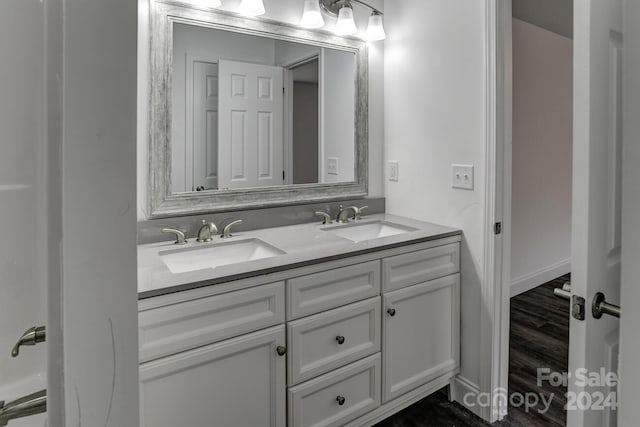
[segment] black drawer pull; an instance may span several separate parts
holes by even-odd
[[[345,342],[345,337],[340,335],[336,337],[336,340],[340,346],[341,345]]]
[[[344,405],[346,401],[345,397],[341,396],[337,396],[336,400],[339,406],[343,406]]]
[[[392,308],[391,308],[387,310],[387,313],[392,317],[394,317],[396,314],[396,310]]]

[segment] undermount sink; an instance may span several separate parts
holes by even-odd
[[[169,250],[158,253],[161,259],[173,274],[205,269],[213,269],[217,267],[233,264],[263,259],[285,254],[285,252],[258,239],[248,239],[244,240],[231,241],[182,249]]]
[[[328,232],[340,237],[350,240],[354,242],[358,242],[396,235],[418,230],[417,229],[410,227],[384,221],[372,221],[374,222],[360,223],[355,223],[323,229],[323,231]]]

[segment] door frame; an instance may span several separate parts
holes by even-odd
[[[486,96],[485,131],[484,259],[482,285],[482,302],[484,308],[481,312],[480,327],[480,392],[490,397],[490,406],[481,408],[480,416],[491,423],[506,417],[508,406],[509,345],[511,281],[511,194],[512,172],[512,0],[486,0],[485,22]],[[501,230],[496,232],[497,223],[501,223]]]
[[[293,95],[294,91],[293,70],[298,67],[314,61],[318,61],[319,70],[318,83],[318,123],[320,123],[322,113],[320,96],[322,80],[320,77],[320,53],[307,55],[288,62],[282,65],[284,73],[283,78],[283,85],[285,89],[284,100],[284,118],[283,116],[284,136],[283,146],[284,154],[285,186],[293,184]],[[318,156],[320,156],[320,147],[321,143],[320,126],[318,126]],[[317,180],[320,181],[320,175]]]

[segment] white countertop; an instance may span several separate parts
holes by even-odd
[[[140,299],[171,293],[187,289],[189,284],[199,287],[232,280],[241,276],[266,274],[272,271],[280,271],[294,265],[298,267],[340,257],[375,251],[408,243],[432,240],[461,234],[460,230],[434,224],[386,214],[364,216],[360,221],[349,224],[364,224],[369,222],[384,221],[412,228],[416,230],[400,234],[358,242],[353,242],[322,230],[342,226],[342,224],[324,225],[317,223],[304,224],[234,233],[232,238],[222,240],[217,235],[211,243],[199,243],[189,238],[187,245],[178,246],[169,241],[138,246],[138,291]],[[171,272],[161,259],[160,252],[178,249],[187,249],[228,243],[251,238],[259,239],[285,252],[285,254],[274,257],[175,274]]]

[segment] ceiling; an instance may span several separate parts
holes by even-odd
[[[573,0],[513,0],[513,17],[556,33],[569,38],[573,39]]]

